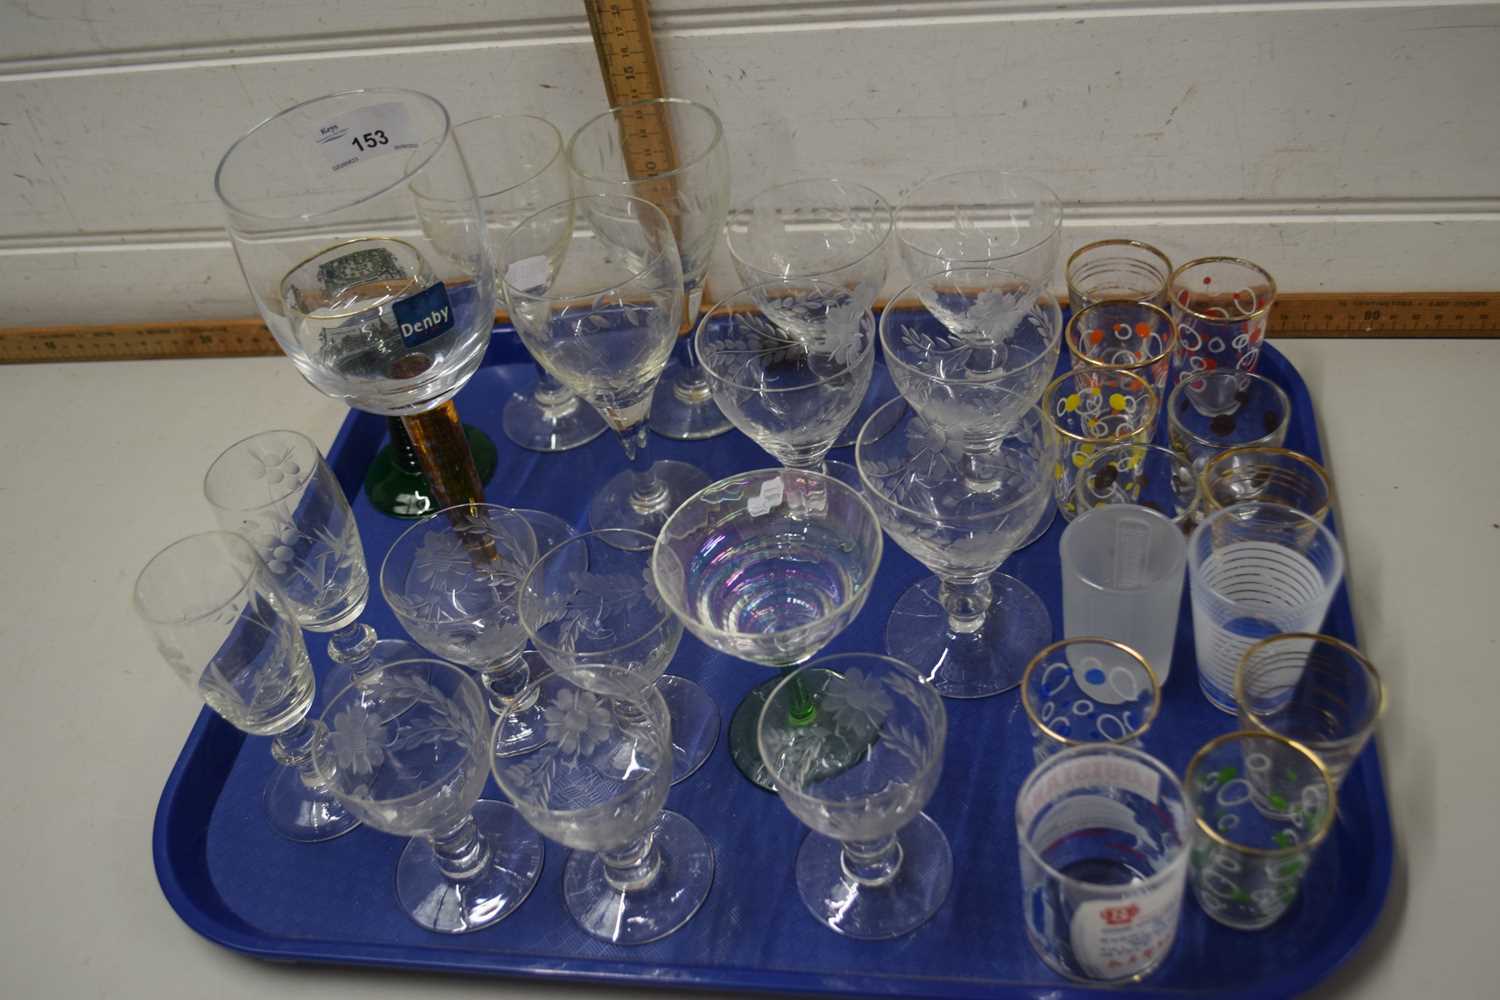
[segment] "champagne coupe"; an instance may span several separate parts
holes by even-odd
[[[657,538],[651,565],[657,590],[672,612],[705,644],[738,658],[783,671],[778,676],[752,689],[738,705],[730,724],[730,753],[738,768],[754,783],[769,790],[774,787],[757,744],[757,724],[769,693],[794,668],[812,658],[850,624],[862,608],[873,585],[883,546],[880,526],[870,506],[856,490],[833,478],[794,469],[768,469],[736,474],[706,488],[675,511]],[[783,721],[787,740],[814,729],[818,709],[806,684],[794,685],[795,703]]]
[[[232,145],[218,166],[214,185],[226,212],[228,232],[260,314],[303,377],[323,393],[364,411],[402,417],[434,494],[445,505],[482,499],[482,483],[451,399],[480,365],[494,320],[495,282],[481,209],[445,108],[430,96],[402,89],[369,89],[331,95],[296,105],[257,125]]]
[[[264,787],[262,801],[271,824],[281,835],[298,842],[318,842],[339,836],[358,826],[358,819],[338,803],[313,764],[312,751],[318,727],[306,718],[315,697],[314,674],[292,606],[251,544],[236,533],[217,531],[189,536],[161,550],[138,575],[133,590],[133,606],[167,665],[228,723],[250,735],[274,737],[271,750],[279,766]]]
[[[479,798],[488,775],[490,719],[481,690],[459,667],[430,658],[388,664],[373,681],[336,692],[324,710],[313,754],[319,773],[326,775],[339,799],[371,827],[409,839],[396,866],[395,890],[402,910],[425,930],[454,934],[480,930],[506,917],[528,897],[543,865],[543,844],[511,804]]]
[[[657,206],[667,217],[680,255],[684,300],[675,328],[679,334],[689,336],[697,324],[709,265],[722,233],[730,199],[730,174],[727,144],[719,117],[707,107],[685,99],[659,98],[626,104],[600,114],[579,128],[569,141],[567,155],[575,193],[639,197]],[[650,410],[650,428],[665,436],[686,441],[716,436],[730,429],[730,422],[716,409],[707,380],[691,355],[689,342],[686,364],[671,363],[656,388]],[[660,145],[651,143],[651,137],[660,137]]]
[[[885,284],[889,263],[889,245],[895,214],[883,196],[866,186],[835,178],[812,178],[775,185],[751,198],[727,228],[727,244],[737,273],[745,285],[797,288],[803,279],[813,279],[846,287],[865,308],[872,308]],[[891,397],[891,389],[878,357],[870,385],[855,416],[835,439],[833,447],[852,446],[859,427],[872,411]]]
[[[553,124],[538,116],[484,116],[456,125],[455,132],[476,187],[487,224],[491,248],[498,256],[502,240],[517,224],[544,207],[567,200],[571,193],[562,135]],[[502,410],[502,426],[507,438],[520,447],[540,452],[557,452],[579,447],[607,430],[597,413],[538,364],[535,384],[511,396]],[[556,238],[564,244],[571,234],[571,219],[560,219]],[[496,269],[501,273],[512,263],[496,256]]]
[[[1031,655],[1052,639],[1052,622],[1042,599],[1021,580],[996,571],[1045,511],[1057,441],[1035,405],[1026,410],[997,443],[988,460],[992,475],[977,489],[963,472],[965,441],[923,418],[903,399],[883,405],[862,428],[856,444],[856,461],[868,499],[885,529],[899,545],[936,574],[911,586],[898,600],[885,629],[886,652],[911,665],[946,698],[984,698],[1017,687]]]
[[[683,288],[679,259],[668,218],[650,202],[622,195],[590,195],[549,206],[518,224],[503,244],[502,258],[509,261],[502,280],[511,318],[532,355],[600,413],[618,435],[631,466],[606,482],[590,504],[589,521],[594,530],[618,528],[654,535],[677,505],[707,484],[709,478],[691,464],[649,460],[646,425],[654,390],[673,347],[682,310]],[[561,219],[572,220],[569,238],[559,244],[556,235]]]

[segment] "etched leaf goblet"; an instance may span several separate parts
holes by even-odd
[[[520,619],[541,658],[575,684],[596,693],[640,699],[653,687],[666,702],[671,722],[674,784],[687,778],[704,762],[717,740],[720,716],[712,697],[694,681],[664,673],[680,643],[684,626],[659,597],[651,572],[652,535],[621,539],[622,528],[579,535],[541,555],[522,583],[518,600]]]
[[[262,802],[272,826],[284,837],[301,842],[318,842],[342,835],[358,825],[358,819],[338,802],[313,766],[311,751],[317,728],[307,717],[316,694],[313,671],[292,606],[251,544],[238,534],[218,530],[182,538],[158,552],[138,575],[133,590],[133,606],[167,665],[228,723],[250,735],[273,736],[272,753],[279,765],[263,789]]]
[[[1044,289],[1051,285],[1059,257],[1063,211],[1058,197],[1047,185],[1019,173],[985,168],[959,171],[923,180],[911,190],[896,212],[895,228],[898,249],[912,280],[957,267],[980,265],[998,266],[1021,274]]]
[[[560,674],[552,674],[535,683],[527,695],[545,711],[544,742],[519,756],[496,752],[491,761],[496,782],[530,824],[544,836],[572,849],[563,872],[563,896],[566,907],[583,931],[614,944],[642,944],[665,937],[683,926],[697,911],[709,893],[714,871],[714,850],[700,830],[682,814],[663,810],[673,771],[670,719],[665,702],[653,686],[643,689],[640,700],[603,694],[576,686]],[[610,679],[611,668],[601,666],[591,673],[597,687],[629,690],[629,679]],[[501,716],[496,731],[504,729],[508,718]]]
[[[387,664],[371,683],[350,686],[332,697],[322,715],[321,732],[312,749],[316,765],[344,804],[373,828],[409,839],[396,868],[396,893],[402,910],[421,927],[441,933],[463,933],[482,929],[504,918],[523,902],[537,881],[543,862],[543,845],[511,804],[479,799],[488,774],[490,716],[480,689],[459,667],[430,658]]]
[[[1052,639],[1052,622],[1042,599],[1021,580],[996,571],[1045,511],[1057,441],[1035,406],[1024,410],[987,458],[986,489],[973,489],[962,470],[966,452],[963,439],[922,418],[904,399],[884,405],[867,421],[856,444],[856,462],[870,503],[893,540],[937,575],[913,584],[898,600],[885,629],[886,652],[911,665],[945,697],[981,699],[1016,687],[1032,654]]]
[[[874,512],[858,491],[831,477],[793,469],[767,469],[735,474],[706,488],[676,510],[658,536],[652,560],[653,576],[662,599],[694,635],[712,648],[753,663],[782,669],[783,675],[814,656],[850,624],[866,603],[879,564],[884,541]],[[773,786],[758,749],[756,732],[763,704],[780,677],[755,686],[736,707],[729,730],[729,747],[733,761],[752,782],[769,791]],[[796,701],[783,721],[789,729],[803,729],[816,718],[817,710],[809,695]],[[806,694],[800,682],[790,690]]]
[[[953,877],[952,853],[946,835],[922,810],[939,781],[946,734],[946,715],[941,696],[904,662],[865,652],[819,658],[780,681],[762,710],[758,745],[783,804],[811,829],[796,858],[796,884],[803,902],[816,919],[838,933],[861,939],[885,939],[906,933],[926,922],[946,899]],[[788,741],[784,720],[800,696],[794,689],[800,681],[810,690],[820,712],[815,734]]]

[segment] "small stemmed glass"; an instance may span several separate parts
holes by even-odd
[[[849,625],[866,603],[884,545],[876,515],[856,490],[833,478],[793,469],[770,469],[736,474],[706,488],[675,511],[657,538],[651,566],[657,590],[672,612],[705,644],[738,658],[782,670],[782,675],[754,687],[737,706],[730,725],[730,753],[736,765],[754,783],[769,790],[774,786],[757,747],[757,727],[764,701],[783,676],[812,657]],[[783,722],[793,737],[816,719],[817,707],[801,682],[790,689],[799,696]]]
[[[639,198],[594,194],[547,207],[517,225],[503,245],[504,287],[512,319],[531,353],[600,413],[618,435],[632,467],[609,480],[590,503],[589,522],[594,529],[623,528],[654,535],[676,506],[709,482],[707,476],[686,462],[650,462],[646,424],[655,388],[673,347],[682,310],[683,280],[671,225],[659,209]],[[567,239],[558,243],[558,224],[566,218],[572,227]]]
[[[612,944],[642,944],[665,937],[684,925],[701,906],[712,886],[714,851],[702,832],[686,817],[663,809],[674,771],[670,717],[660,693],[624,678],[611,679],[610,667],[598,666],[589,672],[597,687],[622,692],[635,687],[641,699],[603,694],[575,686],[560,674],[551,674],[530,687],[524,700],[543,706],[545,741],[520,755],[498,750],[491,760],[495,780],[529,824],[548,838],[572,849],[563,872],[563,899],[568,910],[583,931]],[[497,733],[507,728],[508,714],[497,720]]]
[[[579,128],[568,142],[567,154],[575,195],[636,196],[656,206],[668,218],[681,261],[681,287],[685,294],[675,324],[676,331],[688,336],[697,324],[709,264],[720,239],[729,205],[730,173],[727,144],[719,117],[706,106],[683,99],[659,98],[625,104],[598,115]],[[650,428],[671,439],[696,440],[727,432],[731,424],[716,408],[706,380],[689,350],[685,363],[671,363],[654,389],[650,412]],[[663,144],[653,148],[650,137],[659,136]]]
[[[490,716],[479,688],[461,669],[438,660],[420,659],[386,665],[371,682],[351,686],[334,695],[324,711],[312,753],[319,773],[328,781],[340,800],[371,827],[409,839],[396,866],[396,895],[403,911],[424,929],[444,933],[464,933],[487,927],[504,918],[523,902],[537,881],[543,862],[543,844],[510,804],[479,799],[488,774]]]
[[[942,904],[952,883],[952,850],[940,827],[921,811],[938,784],[946,735],[946,713],[940,696],[905,663],[875,654],[854,653],[821,658],[781,680],[761,711],[760,752],[785,806],[812,829],[797,852],[795,881],[802,900],[817,920],[840,934],[861,939],[886,939],[906,933],[925,923]],[[799,684],[810,690],[819,711],[817,728],[788,741],[785,719],[799,708]]]
[[[674,785],[701,767],[717,740],[720,718],[715,702],[701,686],[685,678],[664,673],[679,645],[684,626],[659,597],[651,572],[653,537],[611,529],[580,535],[542,554],[522,583],[518,599],[519,616],[539,655],[554,669],[585,690],[640,700],[648,689],[655,689],[666,702],[671,722]]]
[[[271,750],[279,766],[265,786],[262,799],[269,820],[278,833],[298,842],[317,842],[341,836],[359,823],[330,793],[327,782],[313,766],[312,751],[318,727],[307,719],[316,692],[312,667],[291,604],[252,545],[236,533],[217,531],[189,536],[163,549],[141,570],[133,590],[133,605],[165,662],[227,722],[246,733],[274,737]]]

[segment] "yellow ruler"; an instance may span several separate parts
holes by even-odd
[[[283,353],[272,335],[259,320],[130,325],[14,328],[0,331],[0,363],[24,363],[272,356]]]
[[[609,105],[613,107],[667,96],[657,57],[647,0],[584,0]],[[622,150],[631,177],[643,177],[676,169],[677,159],[667,115],[659,106],[632,110],[625,115],[621,127]]]
[[[1321,293],[1287,294],[1278,298],[1271,312],[1270,336],[1337,337],[1460,337],[1491,338],[1500,336],[1500,292],[1478,293]]]

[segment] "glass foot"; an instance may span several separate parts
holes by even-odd
[[[571,396],[560,406],[545,406],[537,400],[532,388],[511,395],[502,412],[502,427],[506,437],[521,448],[541,452],[559,452],[576,448],[593,440],[605,432],[607,426],[595,410],[576,397]]]
[[[776,790],[771,774],[765,766],[759,748],[758,728],[761,712],[772,692],[786,675],[779,673],[751,689],[736,707],[731,719],[729,738],[731,757],[742,774],[758,787],[772,792]],[[822,758],[816,766],[823,776],[833,776],[860,758],[877,732],[872,729],[865,740],[862,734],[852,741],[844,734],[832,734],[820,724],[820,717],[815,710],[805,719],[788,719],[785,727],[775,732],[782,745],[778,753],[796,753],[796,742],[805,740]],[[801,673],[802,684],[815,706],[829,680],[838,676],[832,670],[812,669]]]
[[[473,878],[460,882],[449,881],[440,869],[431,845],[423,838],[410,839],[399,860],[396,873],[397,895],[402,909],[420,926],[439,933],[464,933],[492,925],[514,911],[529,895],[541,872],[544,850],[542,841],[510,804],[480,799],[471,812],[490,852],[490,864]]]
[[[679,440],[698,440],[716,436],[730,430],[732,425],[715,404],[706,382],[690,389],[681,384],[689,369],[675,356],[668,364],[654,391],[649,420],[649,429],[666,437]],[[697,374],[700,380],[706,378],[701,372]]]
[[[593,530],[624,528],[656,536],[668,518],[682,503],[710,483],[708,476],[695,466],[683,462],[659,461],[651,466],[652,473],[666,488],[666,495],[649,511],[642,513],[631,504],[631,497],[638,473],[628,469],[610,479],[595,496],[590,505],[589,522]]]
[[[1058,514],[1058,509],[1055,497],[1049,494],[1046,508],[1036,526],[1020,541],[1012,552],[1012,555],[1038,541],[1051,527]]]
[[[528,708],[509,712],[504,725],[495,731],[493,752],[496,756],[507,757],[535,751],[546,743],[545,724],[542,707],[538,704],[533,692],[533,704]],[[528,683],[534,683],[554,672],[539,653],[532,649],[528,649],[522,654],[528,670]],[[497,706],[492,697],[490,706],[492,717],[498,717],[508,706]]]
[[[896,834],[901,850],[901,865],[894,878],[884,885],[861,885],[844,872],[840,842],[814,832],[807,835],[796,858],[796,885],[804,904],[817,920],[839,934],[858,939],[883,940],[910,932],[928,921],[947,898],[952,880],[952,854],[948,840],[936,823],[923,813]]]
[[[361,823],[334,797],[317,793],[306,786],[297,770],[287,766],[278,766],[264,787],[262,797],[263,805],[272,827],[282,836],[299,843],[318,843],[338,837],[358,827]]]
[[[404,467],[388,443],[380,450],[367,471],[364,483],[365,492],[373,507],[381,513],[396,517],[414,519],[421,518],[443,506],[436,500],[426,479],[419,469]],[[497,467],[498,453],[495,444],[484,432],[470,425],[464,425],[464,430],[481,482],[488,483]]]
[[[576,536],[575,530],[560,518],[543,511],[531,509],[515,509],[532,528],[535,537],[537,553],[539,557],[563,542]]]
[[[577,923],[589,934],[615,944],[642,944],[661,939],[683,926],[699,910],[711,887],[714,871],[713,849],[699,829],[688,819],[670,810],[662,813],[653,836],[655,849],[660,853],[660,868],[654,882],[643,888],[625,892],[612,888],[605,877],[605,865],[598,855],[580,852],[570,854],[565,866],[563,885],[565,904]]]
[[[949,629],[947,613],[938,598],[939,580],[929,576],[902,593],[887,624],[885,634],[886,652],[916,668],[944,697],[962,699],[990,697],[1018,686],[1028,663],[1038,650],[1052,641],[1053,630],[1050,616],[1040,597],[1019,579],[997,572],[989,578],[993,596],[989,612],[978,631],[960,634]]]
[[[683,781],[702,765],[717,742],[721,718],[717,705],[702,686],[685,678],[665,673],[657,680],[656,687],[667,705],[673,749],[673,785]]]
[[[873,366],[871,380],[863,400],[855,415],[835,440],[832,448],[853,447],[860,430],[875,410],[896,397],[897,392],[884,362],[877,358]]]

